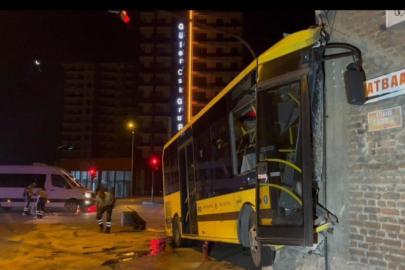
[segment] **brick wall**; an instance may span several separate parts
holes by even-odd
[[[386,269],[405,269],[405,131],[403,127],[380,131],[368,132],[367,117],[368,112],[400,106],[404,115],[405,109],[405,96],[397,97],[362,106],[345,106],[347,112],[344,117],[347,121],[343,127],[348,129],[341,134],[347,137],[341,151],[346,151],[347,155],[346,165],[344,169],[348,172],[348,185],[341,191],[348,196],[342,196],[343,208],[346,213],[347,221],[346,227],[349,231],[341,231],[348,239],[347,243],[339,243],[347,247],[350,264],[357,265],[365,269],[377,268]],[[363,66],[367,80],[405,68],[405,22],[388,29],[385,28],[385,11],[332,11],[328,13],[330,27],[327,31],[331,34],[331,42],[345,42],[355,45],[361,50],[363,58]],[[326,92],[330,91],[337,86],[327,80],[326,85]],[[341,111],[333,110],[328,113],[344,114]],[[339,181],[333,177],[329,177],[328,181]],[[334,202],[333,198],[328,201],[329,205]],[[332,191],[328,190],[328,196],[332,196]],[[328,249],[339,248],[330,245]],[[337,91],[344,92],[344,88]],[[329,162],[328,166],[334,166]]]

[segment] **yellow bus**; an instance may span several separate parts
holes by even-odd
[[[346,92],[349,104],[361,104],[365,102],[364,77],[361,70],[360,53],[356,48],[347,44],[327,44],[327,36],[320,26],[289,35],[263,53],[245,69],[164,146],[163,155],[165,226],[166,234],[174,239],[175,247],[184,246],[189,239],[232,243],[250,247],[252,258],[256,266],[268,266],[274,262],[275,251],[283,246],[315,247],[321,237],[318,232],[326,233],[337,219],[317,203],[317,183],[322,179],[323,143],[323,86],[324,82],[323,61],[343,57],[354,57],[345,74]],[[329,48],[344,52],[332,54],[325,53]]]

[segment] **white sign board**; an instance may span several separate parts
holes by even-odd
[[[387,10],[386,13],[386,26],[387,28],[397,24],[405,21],[405,10]]]
[[[368,113],[368,121],[369,131],[373,131],[384,130],[393,128],[402,127],[402,114],[401,107],[399,106],[397,107],[391,108],[383,110],[376,111]]]
[[[389,98],[405,94],[405,69],[398,71],[385,75],[366,81],[366,86],[367,99],[368,99],[366,103],[370,103]]]

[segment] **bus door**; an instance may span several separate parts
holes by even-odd
[[[194,168],[193,145],[191,140],[181,146],[179,152],[180,177],[180,181],[182,206],[182,228],[183,234],[198,234],[197,209],[196,186],[196,182]]]
[[[259,87],[257,98],[257,152],[256,157],[258,161],[256,176],[256,224],[250,227],[251,238],[263,244],[299,246],[312,246],[313,242],[312,188],[311,169],[312,171],[310,129],[309,97],[306,77],[301,74],[280,83]]]

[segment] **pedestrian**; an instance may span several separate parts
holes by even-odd
[[[96,209],[97,213],[96,218],[98,221],[100,228],[100,232],[103,232],[104,228],[103,223],[103,216],[104,212],[107,212],[106,223],[106,229],[103,233],[110,233],[111,225],[111,218],[113,209],[115,206],[116,200],[115,196],[108,192],[103,190],[104,189],[99,189],[97,193],[96,202]]]
[[[36,181],[35,183],[34,181],[33,183],[24,188],[23,198],[24,197],[25,198],[25,202],[26,202],[23,214],[23,216],[30,215],[30,211],[29,208],[31,200],[33,194],[33,190],[37,185]]]
[[[36,214],[38,219],[42,219],[44,215],[45,204],[46,204],[48,198],[47,196],[46,189],[43,187],[38,191],[37,196],[37,209]]]

